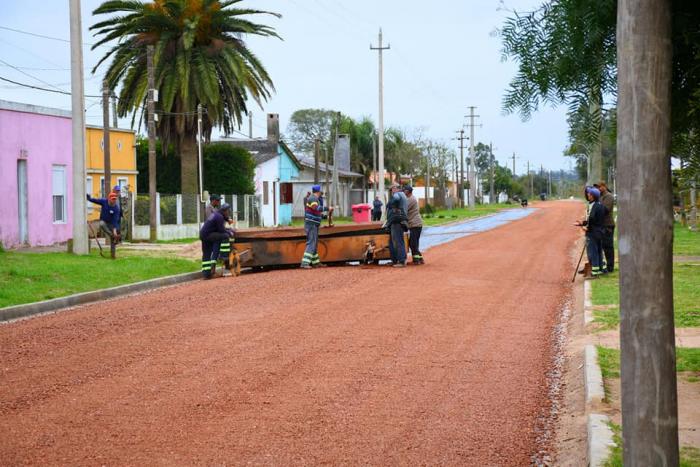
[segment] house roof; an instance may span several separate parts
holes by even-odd
[[[313,156],[301,154],[297,156],[302,166],[309,168],[315,168],[315,161]],[[339,176],[355,178],[364,176],[361,174],[356,172],[338,169]],[[321,160],[319,171],[325,174],[325,164]],[[333,171],[334,167],[332,164],[328,164],[329,172]]]
[[[61,109],[46,107],[29,104],[14,102],[0,99],[0,110],[6,110],[26,113],[46,115],[67,118],[71,118],[72,112]]]
[[[250,152],[256,164],[259,165],[272,159],[278,156],[278,144],[267,139],[221,139],[216,142],[222,142],[230,144],[237,147],[242,147]],[[279,140],[279,144],[289,156],[292,161],[297,167],[301,169],[301,164],[299,160],[284,141]]]

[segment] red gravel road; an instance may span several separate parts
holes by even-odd
[[[524,219],[429,250],[426,266],[402,269],[346,267],[312,271],[286,270],[188,284],[0,326],[0,464],[8,465],[28,463],[74,465],[375,464],[528,465],[536,449],[537,417],[548,408],[546,372],[551,360],[551,332],[569,290],[571,248],[578,234],[571,225],[581,211],[579,203],[551,202]]]

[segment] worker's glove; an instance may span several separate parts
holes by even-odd
[[[90,198],[90,195],[88,194],[86,194],[86,198],[89,202]]]

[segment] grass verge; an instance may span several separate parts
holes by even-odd
[[[609,348],[601,346],[597,346],[598,356],[598,360],[601,370],[603,378],[620,378],[620,351],[617,349]],[[676,347],[676,372],[689,372],[696,373],[700,372],[700,348]]]
[[[674,237],[673,254],[681,256],[700,256],[700,231],[693,232],[679,223],[674,223]]]
[[[450,210],[446,209],[440,209],[435,211],[431,214],[423,214],[423,220],[424,226],[435,226],[457,221],[486,215],[495,213],[504,209],[509,209],[518,207],[517,205],[511,204],[495,204],[491,205],[476,205],[474,209],[466,208],[458,208]]]
[[[673,267],[674,309],[675,323],[676,327],[696,327],[700,326],[700,282],[700,264],[694,263],[675,263]],[[604,276],[592,282],[592,301],[594,305],[619,304],[619,293],[618,272]],[[597,310],[593,312],[594,322],[599,324],[599,329],[613,329],[619,325],[619,308],[614,308],[607,310]]]
[[[65,253],[32,253],[0,252],[0,307],[22,304],[56,298],[73,294],[121,285],[159,277],[195,271],[199,268],[197,263],[187,259],[163,257],[149,257],[119,251],[117,260],[111,260],[100,257],[98,252],[94,251],[90,255],[78,256]]]
[[[621,426],[611,422],[608,424],[613,433],[613,439],[614,445],[610,450],[610,454],[604,465],[606,467],[623,467],[623,451],[622,446],[623,446]],[[695,447],[685,446],[680,448],[680,467],[700,467],[700,449]]]

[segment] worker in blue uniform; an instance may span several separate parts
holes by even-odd
[[[214,211],[201,227],[199,237],[202,243],[202,271],[204,279],[209,279],[213,277],[215,273],[217,260],[220,254],[221,243],[230,244],[230,239],[232,235],[232,231],[226,228],[226,223],[229,216],[231,208],[229,204],[225,203],[216,211]],[[228,272],[225,269],[224,273]]]
[[[325,265],[321,263],[318,253],[318,240],[320,225],[323,219],[324,212],[332,212],[332,206],[330,209],[322,204],[321,191],[320,185],[313,185],[312,192],[306,199],[305,208],[305,218],[304,227],[306,235],[306,245],[304,254],[301,263],[301,268],[306,269],[310,269],[314,267],[324,267]]]

